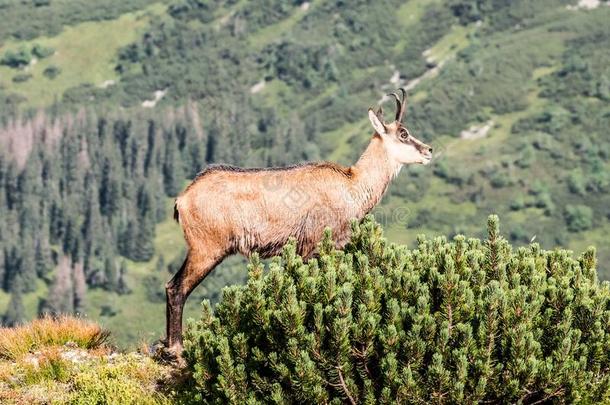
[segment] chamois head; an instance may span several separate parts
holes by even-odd
[[[382,139],[389,158],[398,164],[427,164],[431,161],[432,155],[432,148],[411,135],[409,131],[402,121],[406,105],[406,91],[402,88],[398,89],[402,94],[402,98],[395,93],[388,94],[395,98],[397,106],[395,121],[389,123],[385,123],[383,117],[383,112],[381,106],[376,114],[371,108],[368,112],[370,120],[376,132]]]

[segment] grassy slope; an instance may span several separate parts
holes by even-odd
[[[537,84],[537,79],[552,72],[556,67],[550,66],[532,70],[529,81],[517,84],[528,91],[528,105],[525,110],[504,114],[490,114],[489,118],[496,123],[485,139],[467,140],[456,138],[454,133],[439,137],[434,143],[435,149],[441,153],[438,158],[462,167],[468,167],[471,173],[483,169],[507,154],[507,148],[518,142],[510,134],[511,126],[519,120],[542,110],[547,101],[538,97],[540,89]],[[433,178],[423,199],[415,203],[408,203],[409,211],[415,216],[421,209],[433,207],[435,211],[443,212],[441,216],[454,218],[454,222],[461,225],[459,231],[471,230],[469,224],[475,223],[489,213],[476,209],[474,203],[468,202],[457,203],[450,201],[450,197],[460,194],[459,187],[445,182],[437,178]],[[564,49],[565,40],[571,37],[567,32],[549,32],[545,24],[508,35],[501,34],[497,35],[490,40],[498,47],[522,46],[526,42],[529,48],[546,55],[558,62]],[[499,202],[497,207],[505,212],[502,222],[507,223],[514,221],[522,224],[536,217],[542,223],[551,221],[543,216],[540,209],[530,208],[517,212],[509,212],[506,207],[518,190],[518,186],[507,188],[496,189],[481,182],[486,197],[490,200]],[[438,228],[419,227],[415,229],[408,229],[404,222],[394,224],[386,230],[390,239],[406,243],[412,243],[418,233],[438,234]],[[573,234],[567,246],[579,251],[591,244],[597,244],[604,254],[607,248],[599,235],[605,233],[599,229],[595,231]],[[555,181],[548,169],[548,162],[537,162],[528,171],[529,176],[551,184]],[[444,37],[434,48],[431,54],[435,60],[438,54],[451,57],[451,46]],[[425,97],[427,88],[438,85],[434,79],[421,86],[414,99]],[[464,47],[468,42],[467,35],[460,29],[451,31],[461,37],[457,43]],[[477,59],[483,60],[494,57],[493,50],[487,54],[483,50]],[[601,220],[603,229],[608,229],[607,221]],[[571,17],[569,13],[562,16],[567,19]],[[400,204],[400,200],[389,203]]]
[[[93,403],[106,404],[170,404],[170,399],[163,393],[159,392],[159,381],[169,379],[171,368],[155,363],[150,357],[137,353],[119,354],[106,344],[107,333],[101,329],[97,324],[69,317],[64,317],[56,320],[47,319],[37,320],[18,328],[0,329],[0,404],[45,404],[52,403],[89,404]]]
[[[321,1],[315,0],[310,2],[308,10],[306,10],[301,7],[296,7],[291,15],[278,23],[270,25],[256,32],[257,33],[249,38],[250,44],[259,49],[271,42],[279,39],[293,28],[309,10],[313,9]]]
[[[9,91],[27,97],[27,105],[33,107],[43,107],[49,105],[67,89],[82,84],[99,85],[108,80],[118,79],[115,70],[117,49],[137,40],[141,29],[147,26],[150,14],[158,14],[164,11],[165,5],[157,3],[143,10],[125,14],[114,20],[95,22],[86,22],[73,26],[66,27],[61,34],[53,37],[44,37],[29,41],[20,41],[8,40],[0,49],[0,55],[9,50],[16,50],[22,47],[31,49],[34,44],[55,48],[55,54],[19,70],[0,65],[0,86],[4,86]],[[55,79],[49,79],[43,75],[43,71],[50,66],[60,67],[61,72]],[[33,75],[27,82],[15,83],[11,79],[16,75],[25,73]]]

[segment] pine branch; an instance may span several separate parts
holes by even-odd
[[[368,367],[367,361],[368,357],[366,354],[368,351],[368,347],[366,347],[363,343],[362,345],[362,349],[360,350],[354,348],[352,351],[354,356],[360,364],[366,373],[369,378],[373,381],[374,381],[373,375],[371,373]]]
[[[530,405],[535,405],[543,403],[545,403],[549,400],[565,392],[565,390],[562,386],[552,393],[546,395],[542,398],[534,402],[530,403]],[[523,400],[529,396],[532,396],[540,393],[544,391],[542,390],[538,390],[538,391],[527,394],[522,400]]]
[[[452,328],[453,328],[452,321],[452,305],[450,304],[448,304],[448,331],[449,337],[451,336]]]
[[[341,370],[341,367],[337,366],[338,367],[335,367],[338,372],[338,374],[340,382],[340,386],[347,397],[351,405],[356,405],[356,403],[351,394],[348,388],[345,383]]]

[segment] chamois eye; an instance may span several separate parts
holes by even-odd
[[[399,133],[399,136],[402,141],[406,141],[408,139],[409,135],[407,131],[403,129],[401,129]]]

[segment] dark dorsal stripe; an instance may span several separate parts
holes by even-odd
[[[275,172],[288,171],[303,168],[328,168],[343,174],[348,177],[351,177],[351,169],[343,167],[334,163],[328,162],[306,162],[298,164],[281,167],[261,167],[247,168],[224,164],[211,164],[199,172],[196,176],[194,180],[195,181],[206,175],[217,172],[236,172],[241,173],[264,172]]]

